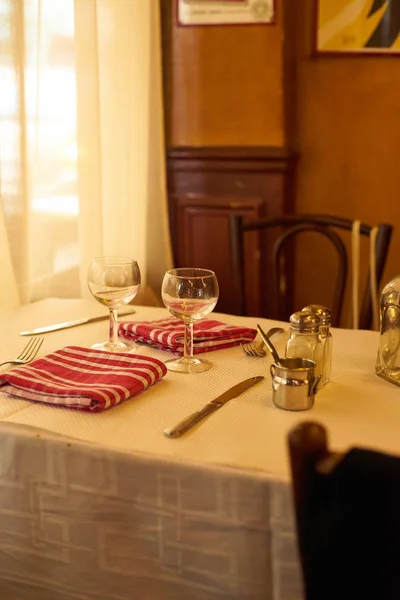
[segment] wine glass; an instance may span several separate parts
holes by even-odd
[[[118,339],[118,309],[132,301],[138,293],[140,287],[141,277],[139,267],[136,261],[127,257],[98,257],[93,260],[89,268],[87,281],[89,289],[96,300],[109,308],[110,313],[109,326],[109,341],[95,344],[91,348],[112,352],[128,352],[132,350],[133,344]]]
[[[184,348],[183,357],[169,360],[165,364],[169,370],[186,373],[206,371],[213,366],[211,362],[193,356],[193,323],[209,314],[214,308],[217,302],[219,293],[218,281],[214,272],[210,270],[197,268],[176,268],[166,272],[162,284],[162,297],[164,304],[169,311],[184,322]]]

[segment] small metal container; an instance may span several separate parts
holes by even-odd
[[[282,359],[280,365],[273,364],[269,367],[272,379],[273,399],[274,404],[279,408],[286,410],[296,411],[307,410],[313,407],[319,376],[315,377],[315,371],[316,363],[312,360],[295,357]]]

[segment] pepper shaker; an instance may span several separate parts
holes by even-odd
[[[320,318],[319,337],[321,341],[323,348],[322,369],[319,387],[322,387],[330,381],[332,365],[332,342],[333,344],[332,334],[330,330],[331,322],[331,311],[325,306],[317,304],[314,304],[306,306],[301,310],[308,311],[316,315]]]
[[[287,358],[298,357],[311,360],[315,362],[315,376],[320,377],[322,373],[323,353],[323,348],[322,343],[319,337],[320,319],[317,315],[309,311],[299,311],[292,314],[289,320],[290,324],[289,331],[289,338],[286,345],[285,354]]]

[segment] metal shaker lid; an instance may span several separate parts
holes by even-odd
[[[302,333],[318,333],[321,320],[318,315],[308,310],[302,310],[292,314],[289,319],[291,328]]]
[[[312,304],[303,308],[302,311],[309,311],[318,316],[320,319],[323,326],[331,324],[331,313],[330,309],[323,305],[317,304]]]

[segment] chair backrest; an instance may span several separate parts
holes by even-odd
[[[340,326],[347,282],[349,257],[347,247],[340,232],[346,231],[351,233],[353,228],[353,220],[328,215],[308,214],[293,214],[275,218],[261,218],[253,220],[245,220],[239,216],[230,216],[231,253],[233,264],[235,295],[238,299],[239,311],[243,316],[247,314],[245,289],[246,255],[245,247],[247,234],[251,232],[260,236],[259,245],[262,260],[259,268],[268,275],[268,287],[265,291],[269,298],[269,313],[262,316],[286,321],[293,312],[304,307],[294,305],[294,289],[293,289],[295,250],[293,242],[301,233],[312,232],[324,237],[336,251],[338,262],[334,275],[336,274],[333,297],[329,306],[332,312],[332,325]],[[385,265],[393,227],[388,224],[378,224],[377,229],[375,247],[376,285],[380,283]],[[359,329],[370,329],[372,324],[371,280],[369,274],[359,313]],[[360,236],[370,236],[372,227],[362,222],[359,229]],[[311,303],[324,304],[316,293]],[[369,256],[364,262],[369,263]]]
[[[288,445],[298,545],[303,576],[306,600],[351,600],[360,599],[399,600],[400,591],[400,458],[376,451],[359,448],[353,448],[342,454],[332,452],[329,448],[326,429],[317,422],[302,422],[289,432]]]

